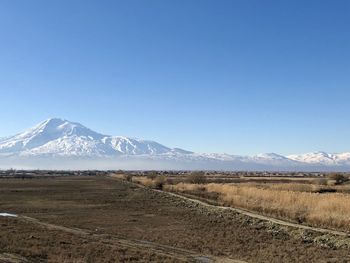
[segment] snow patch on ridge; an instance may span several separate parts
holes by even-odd
[[[8,213],[0,213],[0,216],[5,217],[17,217],[17,215]]]

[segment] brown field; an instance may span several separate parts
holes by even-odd
[[[0,261],[7,257],[24,257],[30,262],[213,262],[236,262],[240,260],[248,262],[350,262],[349,238],[336,236],[284,226],[244,215],[236,212],[198,204],[164,193],[141,187],[119,179],[102,176],[65,177],[26,179],[0,179],[0,211],[18,214],[19,218],[0,217]],[[283,194],[283,190],[276,190]],[[210,192],[218,189],[212,188]]]

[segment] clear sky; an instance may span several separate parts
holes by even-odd
[[[50,117],[59,117],[79,122],[101,133],[152,139],[171,147],[178,147],[200,152],[223,152],[235,154],[254,154],[264,152],[287,154],[322,150],[330,152],[350,151],[350,1],[344,0],[273,1],[265,0],[145,0],[103,1],[73,0],[39,1],[1,0],[0,8],[0,136],[12,135]]]

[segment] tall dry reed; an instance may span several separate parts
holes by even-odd
[[[217,184],[213,183],[204,185],[199,185],[180,183],[181,184],[165,187],[171,191],[187,192],[204,191],[218,193],[222,202],[232,206],[237,207],[280,218],[289,219],[298,222],[316,226],[343,230],[350,231],[350,195],[338,193],[326,193],[322,194],[318,193],[301,191],[297,190],[283,190],[284,186],[268,187],[260,187],[256,185],[222,184]]]

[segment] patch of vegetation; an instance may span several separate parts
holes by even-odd
[[[328,178],[331,180],[335,181],[336,186],[337,185],[340,185],[348,181],[349,179],[348,177],[343,174],[339,173],[333,173],[331,174],[330,174]]]
[[[186,181],[187,182],[193,184],[202,184],[206,183],[206,179],[205,174],[203,171],[194,171],[187,176]]]

